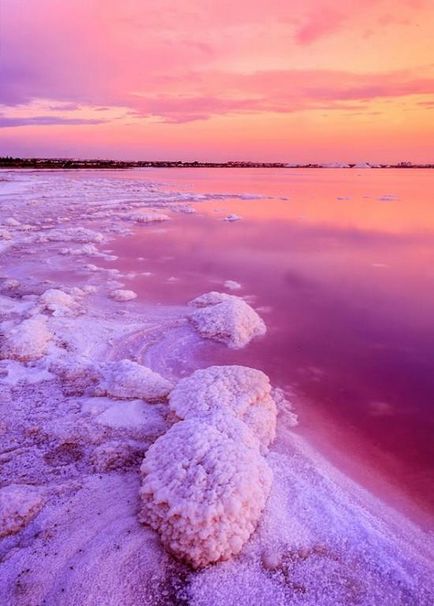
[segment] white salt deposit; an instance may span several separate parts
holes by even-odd
[[[126,218],[137,223],[148,223],[161,222],[170,220],[169,216],[162,213],[152,212],[146,213],[134,213],[129,215]]]
[[[9,330],[3,332],[1,339],[0,352],[0,357],[14,359],[24,361],[36,360],[42,357],[47,351],[49,345],[52,340],[52,335],[48,327],[46,318],[39,314],[23,321]]]
[[[242,219],[243,218],[238,215],[234,214],[229,214],[231,215],[227,215],[224,219],[224,221],[229,222],[234,222],[238,221]]]
[[[239,290],[243,287],[242,286],[239,282],[231,280],[227,280],[224,282],[224,286],[229,289],[232,290]]]
[[[161,433],[167,428],[160,410],[158,407],[149,405],[141,400],[133,400],[117,402],[103,398],[89,398],[83,400],[82,411],[93,415],[97,423],[115,429],[120,429],[145,430],[146,432]]]
[[[150,447],[141,466],[142,478],[140,519],[158,531],[164,546],[178,557],[187,561],[195,568],[229,558],[240,551],[255,529],[271,488],[272,474],[264,458],[255,450],[235,441],[215,427],[198,419],[190,419],[176,424]]]
[[[110,297],[116,301],[119,302],[123,302],[132,300],[137,298],[137,293],[131,290],[123,289],[116,289],[110,292]]]
[[[123,399],[129,399],[140,398],[149,402],[160,401],[166,399],[173,386],[173,384],[157,373],[146,367],[133,361],[126,359],[119,361],[109,362],[100,366],[101,380],[95,392],[100,395]]]
[[[232,348],[237,349],[241,348],[248,344],[253,338],[264,335],[266,331],[266,325],[257,312],[240,297],[214,291],[200,296],[190,302],[191,307],[197,308],[190,314],[190,320],[201,336],[222,342]]]
[[[87,228],[81,227],[67,227],[69,228],[57,229],[53,229],[45,233],[41,238],[43,240],[57,242],[67,242],[69,241],[81,243],[95,243],[102,242],[104,238],[103,234]]]
[[[69,294],[59,289],[48,289],[39,297],[39,302],[41,309],[51,312],[55,316],[61,316],[74,315],[78,313],[80,309],[76,300]]]
[[[205,369],[198,370],[190,376],[179,381],[169,396],[169,406],[179,419],[198,418],[212,418],[217,413],[223,413],[240,419],[247,425],[259,441],[265,451],[275,438],[277,408],[273,399],[269,379],[264,373],[258,370],[241,366],[212,366]]]

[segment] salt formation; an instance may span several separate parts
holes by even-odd
[[[116,301],[118,302],[122,302],[131,300],[137,298],[137,294],[134,291],[130,290],[118,289],[114,290],[110,292],[110,297]]]
[[[41,241],[65,242],[92,243],[97,243],[102,242],[104,238],[102,234],[90,229],[82,227],[68,227],[70,228],[58,229],[52,229],[40,237]]]
[[[43,316],[39,314],[23,321],[3,335],[0,351],[0,358],[5,358],[16,359],[22,361],[27,361],[36,360],[42,357],[46,352],[52,337],[47,325],[47,319]]]
[[[233,222],[241,220],[241,217],[235,214],[230,214],[224,218],[224,221],[231,222]]]
[[[239,552],[254,530],[271,489],[272,473],[265,460],[256,448],[250,448],[228,436],[218,428],[200,419],[195,418],[177,423],[150,447],[141,466],[143,481],[140,492],[142,503],[140,519],[158,531],[164,545],[175,555],[187,561],[195,568],[229,558]],[[233,418],[235,424],[240,422]]]
[[[241,284],[239,282],[231,280],[227,280],[224,282],[224,286],[229,289],[232,290],[238,290],[242,288]]]
[[[254,309],[241,298],[233,295],[213,291],[200,296],[191,301],[190,305],[196,309],[190,316],[190,320],[200,334],[204,337],[222,342],[235,349],[241,348],[248,344],[254,337],[261,336],[266,333],[266,325]]]
[[[265,450],[274,439],[275,435],[277,409],[271,393],[271,386],[267,375],[258,370],[241,366],[212,366],[196,371],[190,376],[179,381],[169,396],[169,406],[178,419],[201,418],[209,418],[212,424],[212,417],[219,413],[223,413],[240,419],[248,426]]]
[[[44,499],[38,490],[32,486],[26,485],[12,484],[0,489],[0,538],[17,533],[31,521],[40,511],[44,503]]]
[[[162,213],[153,212],[147,213],[134,213],[128,216],[127,218],[138,223],[146,223],[161,222],[169,220],[169,216]]]
[[[148,368],[128,359],[111,362],[102,365],[101,370],[102,379],[96,391],[97,395],[106,396],[122,399],[131,399],[140,398],[149,402],[160,401],[166,399],[173,386],[173,384],[157,373]]]
[[[48,289],[39,297],[39,302],[42,309],[51,312],[53,316],[66,316],[78,313],[79,307],[75,299],[69,294],[59,289]]]

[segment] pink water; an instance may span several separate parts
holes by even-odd
[[[120,258],[114,265],[122,269],[152,271],[152,276],[131,279],[129,286],[137,291],[143,301],[181,304],[208,290],[223,290],[224,280],[237,280],[244,287],[234,294],[253,295],[254,306],[260,309],[268,327],[268,334],[239,352],[209,343],[202,350],[203,367],[211,363],[241,363],[265,370],[275,384],[291,388],[300,421],[299,430],[316,442],[335,462],[352,473],[370,489],[395,487],[428,513],[434,512],[433,475],[434,431],[434,171],[364,170],[335,170],[161,169],[120,173],[116,178],[148,179],[162,183],[167,190],[210,193],[260,194],[261,200],[214,200],[196,204],[197,215],[177,214],[170,223],[138,227],[133,237],[117,239],[112,246]],[[230,212],[242,216],[243,220],[230,224],[221,219]]]

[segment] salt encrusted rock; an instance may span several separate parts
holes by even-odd
[[[233,295],[213,291],[200,296],[189,303],[197,309],[190,315],[190,320],[200,334],[204,337],[222,342],[235,349],[241,348],[248,344],[254,337],[261,336],[266,333],[266,325],[256,311],[241,298]]]
[[[235,214],[230,214],[223,219],[228,222],[233,222],[241,220],[241,217]]]
[[[80,310],[76,300],[69,294],[59,289],[48,289],[39,297],[39,303],[42,309],[51,312],[53,316],[61,316],[76,315]]]
[[[44,499],[39,490],[32,486],[26,485],[12,484],[0,489],[0,537],[11,535],[16,533],[26,526],[39,512],[44,504]]]
[[[217,427],[195,418],[177,423],[150,447],[141,466],[143,481],[140,492],[141,500],[140,519],[159,532],[163,545],[176,556],[188,562],[195,568],[229,558],[238,553],[255,529],[271,488],[272,472],[259,451],[231,438]],[[226,423],[243,424],[235,418]],[[234,426],[233,434],[238,433]]]
[[[223,414],[238,418],[244,422],[259,441],[264,452],[275,438],[277,409],[272,394],[268,377],[261,371],[246,367],[235,366],[214,366],[196,371],[190,376],[179,381],[169,396],[169,407],[178,419],[199,418],[205,419],[211,417],[210,423],[215,423],[212,418],[217,414]]]
[[[122,399],[134,399],[139,398],[151,402],[160,401],[166,399],[173,387],[172,383],[157,373],[146,367],[128,359],[119,361],[109,362],[103,365],[100,370],[102,377],[99,385],[95,390],[96,395],[107,396]]]
[[[52,336],[47,325],[47,319],[43,316],[39,314],[23,321],[8,332],[2,340],[0,351],[0,358],[16,359],[22,361],[27,361],[39,359],[45,354],[52,339]]]
[[[117,289],[114,290],[110,292],[110,297],[116,301],[121,302],[128,301],[137,298],[137,293],[131,290]]]
[[[2,229],[0,229],[0,239],[9,240],[11,240],[12,236],[10,232],[6,230]]]

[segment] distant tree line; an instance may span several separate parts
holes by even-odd
[[[325,168],[361,168],[357,164],[351,163],[341,166],[316,163],[303,164],[270,162],[247,162],[239,161],[217,162],[191,161],[123,161],[99,159],[91,159],[87,160],[66,158],[23,158],[8,156],[0,157],[0,168],[59,169],[121,169],[150,167],[151,168]],[[414,164],[408,161],[403,161],[395,164],[366,164],[366,167],[374,169],[387,168],[409,169],[414,168],[434,168],[434,164]]]

